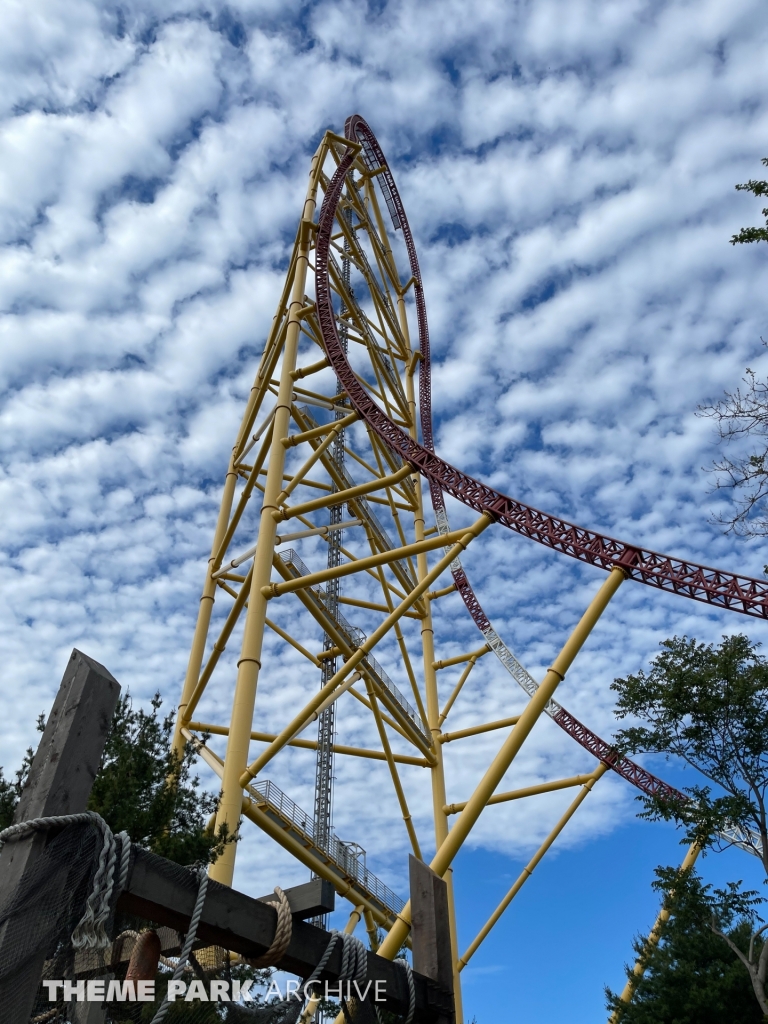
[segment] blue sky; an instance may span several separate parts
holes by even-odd
[[[727,537],[709,521],[725,498],[710,493],[713,428],[695,409],[737,385],[746,367],[768,374],[766,247],[730,247],[727,239],[743,225],[760,222],[758,203],[732,186],[761,173],[759,158],[768,154],[768,18],[759,0],[680,2],[423,2],[376,3],[48,2],[6,3],[0,62],[0,351],[1,665],[0,763],[11,769],[35,737],[34,720],[50,703],[73,645],[101,660],[141,700],[158,690],[173,704],[183,676],[225,461],[275,303],[304,191],[308,161],[321,132],[359,111],[376,131],[395,171],[419,250],[432,332],[437,449],[447,460],[540,508],[659,550],[759,576],[768,558],[767,543]],[[657,908],[649,887],[653,865],[680,857],[673,831],[635,822],[633,795],[619,780],[605,779],[468,970],[466,1004],[481,1024],[504,1012],[525,1023],[601,1020],[603,983],[619,988],[633,933],[649,927]],[[499,529],[488,531],[466,557],[467,569],[496,627],[534,675],[540,676],[602,577]],[[557,698],[603,736],[614,730],[610,681],[647,663],[664,637],[685,633],[707,641],[740,629],[763,641],[766,626],[636,586],[624,586]],[[462,945],[468,943],[568,800],[553,794],[548,802],[488,809],[458,865]],[[404,892],[403,847],[391,848],[357,778],[340,778],[336,825],[346,839],[365,834],[370,866]],[[515,768],[513,784],[590,770],[588,757],[546,721],[535,731]],[[454,725],[515,713],[520,700],[487,657]],[[259,892],[305,875],[261,846],[239,858],[238,885]],[[480,739],[452,754],[448,794],[463,800],[496,746]],[[450,598],[437,631],[449,654],[480,644],[457,598]],[[754,870],[743,854],[704,862],[712,879]],[[309,805],[312,773],[297,769],[294,796]],[[426,822],[429,795],[417,790],[414,814]]]

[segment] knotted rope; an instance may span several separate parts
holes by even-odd
[[[0,832],[0,850],[10,839],[17,839],[34,832],[45,831],[51,828],[79,824],[95,824],[102,834],[102,844],[91,892],[86,902],[85,912],[72,933],[71,939],[74,949],[102,949],[110,945],[111,941],[104,929],[110,912],[110,905],[115,885],[115,872],[117,861],[117,839],[120,844],[120,870],[116,886],[119,893],[125,886],[129,872],[131,844],[130,838],[124,830],[116,838],[107,823],[100,815],[91,810],[75,814],[35,818],[15,824]]]
[[[340,934],[336,929],[331,932],[331,938],[324,952],[310,976],[304,982],[302,987],[305,993],[307,993],[311,985],[319,980],[320,975],[327,965]]]
[[[292,933],[292,916],[288,899],[282,889],[276,885],[274,892],[277,897],[276,909],[277,913],[277,922],[275,934],[272,943],[265,953],[257,958],[247,958],[247,963],[255,968],[261,968],[269,966],[275,966],[284,956],[290,944]]]

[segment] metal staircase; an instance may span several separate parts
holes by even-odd
[[[340,840],[332,828],[321,836],[312,816],[305,812],[270,780],[258,780],[247,788],[246,801],[250,800],[254,806],[292,838],[297,841],[329,868],[339,877],[339,888],[343,891],[348,885],[365,902],[370,903],[386,917],[392,920],[400,913],[404,905],[404,901],[367,868],[365,850],[357,844]]]

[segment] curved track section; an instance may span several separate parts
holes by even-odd
[[[348,119],[346,127],[347,136],[361,142],[369,165],[387,168],[380,177],[385,197],[396,229],[402,230],[415,287],[419,344],[422,361],[419,376],[420,422],[424,447],[434,453],[431,404],[431,356],[428,325],[417,254],[408,222],[396,185],[377,140],[366,123],[359,116]],[[627,781],[648,795],[663,795],[672,800],[687,800],[683,794],[630,759],[622,756],[608,743],[587,727],[553,699],[547,706],[546,712],[568,735]],[[500,638],[485,613],[458,558],[450,566],[453,579],[472,619],[504,667],[526,693],[531,697],[539,685]],[[450,528],[442,490],[434,479],[429,478],[430,493],[439,533],[446,534]]]
[[[316,279],[317,308],[320,327],[330,362],[345,388],[356,411],[380,437],[396,453],[430,481],[430,485],[448,493],[478,513],[486,513],[507,528],[552,549],[607,570],[620,565],[629,577],[650,586],[754,617],[768,618],[768,582],[681,560],[592,531],[547,514],[506,495],[460,471],[405,433],[381,410],[360,385],[346,359],[336,330],[328,268],[332,226],[346,177],[357,155],[351,147],[334,174],[325,196],[318,225]],[[414,272],[418,325],[426,331],[426,315],[416,253],[400,197],[376,138],[362,118],[356,115],[346,121],[345,133],[352,142],[360,141],[369,164],[384,169],[380,176],[387,204],[396,227],[402,228]],[[420,376],[421,398],[430,384]]]
[[[554,549],[609,570],[618,563],[630,577],[652,586],[756,617],[768,618],[768,583],[685,562],[600,535],[538,511],[486,486],[451,466],[434,453],[431,417],[431,384],[429,335],[421,278],[414,242],[395,182],[375,136],[363,119],[356,115],[348,119],[344,130],[347,138],[362,145],[364,158],[371,170],[380,168],[379,181],[395,228],[402,229],[413,276],[421,357],[424,364],[419,376],[422,446],[391,421],[360,385],[345,356],[336,328],[329,275],[329,256],[333,224],[346,177],[356,157],[352,148],[341,161],[328,187],[319,218],[316,254],[316,293],[319,324],[330,363],[346,391],[355,410],[392,450],[428,479],[438,527],[443,534],[448,528],[443,489],[478,512],[485,512],[509,528]],[[555,701],[550,701],[546,712],[569,735],[625,779],[648,795],[662,795],[673,800],[688,800],[685,795],[619,753]],[[499,637],[484,612],[458,559],[451,567],[456,585],[472,618],[503,665],[530,696],[538,685]]]
[[[664,795],[669,799],[686,800],[683,794],[617,751],[556,701],[551,700],[545,709],[547,714],[573,739],[626,780],[648,795]],[[422,363],[419,374],[420,422],[424,448],[434,453],[431,401],[431,356],[428,325],[417,254],[406,215],[400,202],[395,223],[402,230],[416,287],[419,340]],[[491,649],[508,672],[530,697],[538,688],[538,684],[503,641],[486,615],[458,557],[450,567],[454,583],[470,615]],[[434,480],[430,478],[430,495],[438,529],[441,534],[449,533],[450,528],[443,492]],[[387,166],[384,155],[367,125],[359,120],[352,119],[348,128],[375,155],[379,166]],[[388,168],[383,177],[387,182],[389,197],[400,197]]]

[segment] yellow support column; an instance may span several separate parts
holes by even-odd
[[[631,1000],[635,990],[647,967],[650,955],[658,944],[665,924],[671,916],[670,910],[665,906],[661,910],[651,931],[645,943],[643,951],[634,966],[632,975],[628,980],[619,998],[624,1004],[628,1004]],[[701,849],[695,842],[689,848],[681,865],[681,872],[689,871],[693,867]],[[609,1024],[618,1024],[624,1011],[620,1008],[615,1010],[610,1019]]]
[[[369,909],[364,909],[364,918],[370,947],[373,952],[377,951],[379,943],[379,935],[376,923]]]
[[[277,523],[273,516],[282,487],[286,449],[282,442],[289,430],[294,381],[292,375],[296,365],[300,335],[299,311],[303,308],[313,219],[315,211],[318,176],[327,146],[322,142],[312,161],[309,185],[301,223],[284,347],[278,398],[274,415],[274,427],[253,567],[253,579],[244,630],[222,781],[222,789],[216,823],[217,829],[226,824],[231,834],[239,827],[243,797],[241,777],[247,765],[250,739],[261,658],[267,606],[262,590],[270,581]],[[218,882],[231,885],[234,871],[236,843],[229,843],[210,871],[210,876]]]
[[[606,764],[600,763],[561,818],[530,861],[458,962],[458,971],[463,970],[466,965],[528,879],[561,832],[593,787],[595,783],[609,769]]]
[[[431,609],[431,603],[428,599],[425,603],[426,612],[421,624],[422,649],[425,681],[427,722],[433,742],[436,761],[431,770],[433,814],[436,849],[440,849],[448,837],[448,818],[444,809],[447,803],[441,734],[440,708],[435,665],[434,633]],[[458,946],[452,867],[444,873],[447,889],[456,1024],[463,1024],[463,1009],[460,976],[457,966]],[[416,544],[423,543],[425,539],[425,525],[422,489],[420,477],[415,475],[413,482],[417,505],[414,521],[414,532]],[[415,391],[413,373],[409,371],[406,375],[406,393],[411,419],[411,434],[417,440]],[[398,294],[398,308],[400,323],[410,358],[410,341],[403,293]],[[428,564],[426,551],[419,551],[417,555],[417,575],[420,582],[428,575]]]
[[[443,877],[491,797],[542,713],[592,629],[625,577],[623,569],[616,565],[605,581],[522,714],[436,854],[430,866],[439,875]],[[411,908],[408,902],[380,947],[379,954],[388,959],[393,959],[410,929]]]
[[[426,612],[421,628],[426,695],[426,708],[429,728],[435,750],[436,762],[431,770],[433,813],[436,849],[440,849],[448,838],[448,817],[444,809],[447,802],[441,733],[439,700],[435,667],[434,634],[430,602],[426,602]],[[448,867],[443,876],[447,885],[449,920],[452,956],[456,1024],[463,1024],[463,1010],[460,979],[457,965],[458,945],[452,868]],[[424,529],[422,489],[417,481],[416,491],[419,510],[415,522],[415,532],[417,540],[423,539]],[[428,570],[426,552],[417,555],[417,571],[419,579],[423,579]]]
[[[233,500],[237,479],[236,465],[246,444],[248,434],[266,391],[270,376],[278,355],[283,310],[288,292],[287,280],[269,335],[260,367],[250,395],[228,466],[213,543],[203,590],[184,683],[178,709],[172,744],[172,748],[180,758],[185,743],[180,731],[191,713],[187,710],[190,699],[198,686],[215,596],[216,585],[212,577],[220,557],[220,550],[228,531]],[[290,269],[295,265],[295,250]]]

